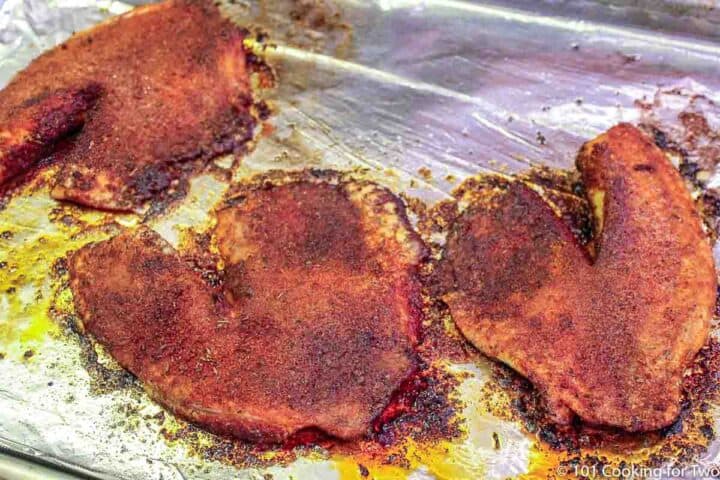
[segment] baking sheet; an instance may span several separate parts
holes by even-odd
[[[265,29],[273,45],[254,45],[278,71],[279,88],[265,93],[277,110],[271,121],[273,128],[235,172],[236,179],[272,168],[328,167],[343,169],[367,167],[366,176],[430,203],[445,199],[460,180],[480,172],[514,173],[538,164],[570,169],[580,143],[619,122],[657,120],[677,137],[686,133],[674,120],[688,105],[701,111],[716,133],[720,127],[715,107],[720,89],[720,52],[713,10],[677,2],[625,7],[588,2],[566,5],[555,2],[486,2],[393,0],[321,2],[286,1],[250,2],[239,0],[223,7],[239,23]],[[31,194],[17,196],[0,213],[0,285],[0,426],[0,448],[106,478],[138,479],[227,478],[361,478],[356,462],[325,452],[309,452],[291,464],[242,469],[195,455],[185,442],[167,441],[161,430],[181,429],[183,424],[165,415],[103,355],[93,364],[119,385],[99,390],[96,372],[88,369],[88,347],[66,331],[71,304],[59,281],[57,258],[89,241],[105,238],[117,231],[110,222],[132,227],[144,219],[133,215],[115,217],[55,203],[41,186]],[[463,436],[443,446],[444,454],[414,454],[406,469],[370,466],[374,478],[470,478],[545,477],[544,447],[518,423],[497,418],[487,411],[482,396],[490,374],[490,363],[480,360],[472,364],[443,366],[466,375],[455,394],[463,403]],[[131,8],[126,2],[86,0],[5,0],[0,6],[0,85],[42,51],[82,28]],[[209,174],[195,180],[186,201],[167,215],[151,220],[151,226],[177,245],[188,230],[203,231],[209,227],[206,213],[221,197],[227,186]],[[705,191],[720,185],[711,155],[703,160]],[[697,466],[720,463],[716,441],[694,461]],[[702,477],[699,471],[682,472],[688,477]],[[554,470],[559,477],[573,472]],[[13,269],[20,263],[33,268]]]

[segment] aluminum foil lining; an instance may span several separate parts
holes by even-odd
[[[649,114],[640,104],[653,105],[652,115],[670,121],[700,94],[705,103],[700,107],[713,128],[720,128],[713,102],[720,102],[720,51],[711,10],[684,2],[624,7],[586,1],[567,6],[560,2],[467,2],[459,0],[393,0],[321,2],[249,2],[238,0],[223,7],[239,23],[267,30],[276,46],[265,51],[281,80],[271,97],[279,112],[271,121],[275,129],[243,162],[235,176],[241,177],[272,168],[327,167],[344,169],[367,167],[372,178],[430,203],[446,198],[460,180],[480,172],[514,173],[536,164],[571,169],[577,148],[585,140],[621,121],[639,122]],[[24,258],[39,275],[23,279],[20,295],[0,294],[0,351],[6,357],[0,361],[0,448],[103,478],[143,479],[222,478],[347,478],[333,458],[303,457],[289,465],[242,469],[196,457],[182,445],[165,442],[154,419],[162,409],[133,388],[96,394],[77,342],[68,341],[47,316],[47,307],[63,302],[44,275],[65,252],[109,233],[56,222],[57,216],[69,211],[88,224],[104,222],[106,215],[58,205],[44,190],[14,198],[0,214],[0,231],[13,231],[12,237],[0,239],[0,262]],[[457,446],[454,469],[441,470],[417,464],[407,478],[506,478],[530,472],[534,441],[514,423],[500,420],[478,407],[478,395],[489,374],[488,363],[445,366],[467,375],[455,393],[464,401],[465,434]],[[41,52],[63,40],[73,32],[131,8],[129,3],[105,0],[4,0],[0,5],[0,86]],[[187,229],[202,231],[208,227],[207,211],[221,198],[226,186],[211,176],[197,177],[185,202],[169,214],[153,221],[152,227],[176,244]],[[322,18],[298,17],[289,13],[308,4],[320,4]],[[718,441],[698,461],[698,466],[718,463]],[[714,165],[707,165],[707,189],[720,185]],[[131,215],[114,218],[122,225],[133,226],[140,219]],[[34,257],[29,246],[44,241],[44,255]],[[493,434],[503,439],[498,449]]]

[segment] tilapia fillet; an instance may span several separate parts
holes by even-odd
[[[252,102],[243,46],[244,31],[223,17],[210,0],[171,0],[138,8],[78,34],[37,58],[14,78],[0,93],[0,184],[24,172],[50,153],[61,166],[52,195],[56,198],[108,210],[131,210],[139,208],[143,202],[168,189],[177,187],[179,182],[213,156],[240,148],[251,138],[254,122],[248,110]],[[65,142],[57,151],[56,146],[64,138]]]
[[[695,207],[679,173],[647,137],[631,125],[622,124],[584,145],[576,161],[594,212],[595,236],[590,250],[578,245],[569,229],[537,193],[518,182],[486,203],[469,208],[457,221],[448,240],[440,268],[444,298],[459,329],[481,351],[504,362],[531,380],[545,395],[558,422],[569,422],[574,412],[587,423],[612,426],[631,431],[648,431],[672,424],[680,410],[682,373],[707,339],[716,298],[717,284],[712,254]]]
[[[215,234],[225,266],[225,288],[214,291],[153,231],[127,232],[111,240],[84,247],[70,257],[71,287],[85,330],[96,338],[118,362],[137,376],[156,399],[181,415],[213,431],[257,441],[280,441],[300,430],[314,428],[343,439],[361,437],[387,405],[394,391],[416,368],[415,350],[421,313],[420,289],[416,269],[425,254],[423,245],[410,227],[401,202],[388,191],[372,184],[351,182],[334,185],[301,181],[270,188],[250,189],[220,213]]]

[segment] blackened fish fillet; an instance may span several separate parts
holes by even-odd
[[[594,255],[577,243],[569,229],[538,194],[518,182],[486,204],[469,208],[455,224],[441,263],[445,299],[460,330],[481,351],[510,365],[531,380],[545,394],[558,422],[568,422],[574,413],[591,424],[608,425],[631,431],[648,431],[672,424],[680,410],[682,374],[706,340],[715,304],[717,282],[710,246],[702,231],[700,219],[679,173],[645,134],[623,123],[583,146],[577,161],[595,217]]]
[[[252,136],[253,120],[249,113],[251,98],[243,45],[244,32],[224,18],[211,2],[202,0],[172,0],[138,8],[78,34],[37,58],[0,92],[0,132],[10,132],[11,145],[0,146],[0,183],[21,173],[50,152],[59,139],[80,128],[79,132],[54,157],[63,164],[51,195],[57,198],[107,210],[133,210],[157,194],[175,186],[188,174],[198,169],[210,157],[239,148]],[[18,131],[28,117],[34,121],[22,132]],[[6,151],[23,151],[24,155],[10,154]],[[58,126],[48,131],[47,123]]]
[[[362,436],[389,401],[394,390],[416,369],[415,351],[421,312],[421,300],[416,268],[425,254],[424,247],[409,225],[401,202],[391,193],[372,184],[351,182],[338,185],[297,182],[271,188],[249,189],[242,202],[220,212],[215,235],[226,266],[226,292],[214,292],[153,232],[128,233],[81,249],[70,258],[71,285],[84,326],[125,367],[138,376],[155,398],[187,418],[214,431],[258,441],[279,441],[305,428],[315,428],[345,440]]]

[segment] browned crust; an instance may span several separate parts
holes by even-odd
[[[595,260],[573,240],[571,232],[539,195],[520,184],[515,184],[488,205],[471,208],[458,220],[448,242],[441,269],[446,276],[444,297],[460,330],[478,349],[514,367],[544,392],[559,422],[571,420],[570,410],[589,423],[613,426],[632,431],[653,430],[670,424],[678,415],[683,371],[707,339],[717,286],[711,249],[703,233],[698,214],[678,172],[652,142],[631,125],[621,124],[583,146],[577,161],[591,204],[596,206]]]

